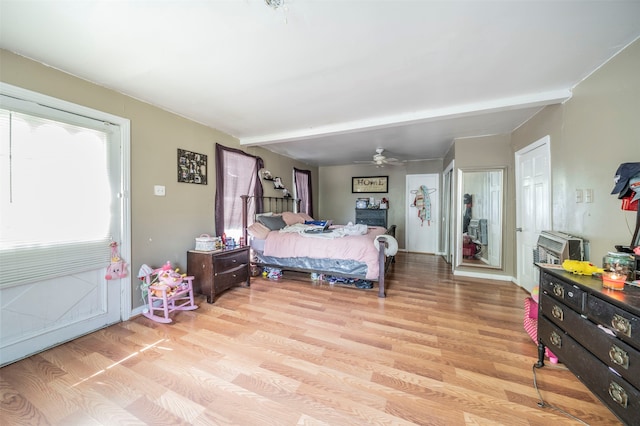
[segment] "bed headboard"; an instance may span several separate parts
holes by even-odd
[[[288,197],[278,197],[264,196],[259,198],[254,196],[246,195],[242,195],[241,197],[243,201],[242,206],[242,224],[244,241],[248,243],[247,234],[247,227],[249,224],[249,219],[248,215],[250,210],[249,206],[253,205],[255,214],[270,212],[276,213],[276,214],[288,211],[293,212],[299,212],[301,200]]]

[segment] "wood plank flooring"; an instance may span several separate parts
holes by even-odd
[[[174,324],[157,324],[142,316],[101,330],[0,369],[0,425],[181,425],[489,425],[570,425],[579,423],[550,408],[541,408],[533,383],[532,367],[536,360],[536,347],[522,327],[524,291],[512,283],[453,276],[440,256],[400,253],[388,279],[387,299],[379,299],[376,292],[312,283],[307,275],[286,273],[280,281],[253,278],[251,288],[231,288],[210,305],[199,295],[199,310],[174,313]],[[621,424],[567,369],[549,364],[535,372],[543,400],[593,425]]]

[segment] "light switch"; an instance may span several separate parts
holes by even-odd
[[[593,201],[593,189],[586,189],[584,193],[585,203],[592,203]]]
[[[583,201],[583,191],[580,189],[576,189],[575,196],[575,202],[578,203],[582,203]]]
[[[155,185],[154,188],[154,195],[159,196],[165,196],[165,186],[159,185]]]

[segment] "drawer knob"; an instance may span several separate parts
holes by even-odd
[[[612,318],[611,324],[615,331],[619,332],[627,336],[627,337],[631,337],[631,325],[629,320],[615,313]]]
[[[553,331],[550,336],[550,342],[555,346],[560,348],[561,346],[562,348],[562,339],[560,335],[557,332]]]
[[[552,313],[553,317],[560,320],[561,321],[563,321],[564,317],[563,314],[563,310],[558,305],[554,305],[552,309]]]
[[[611,398],[617,403],[626,409],[628,402],[628,396],[625,390],[621,386],[614,382],[611,382],[609,386],[608,392]]]
[[[563,298],[564,298],[564,288],[562,285],[558,284],[553,284],[553,294],[558,297]]]
[[[620,366],[628,370],[629,364],[629,358],[628,353],[617,346],[616,345],[612,345],[609,351],[609,355],[611,362]]]

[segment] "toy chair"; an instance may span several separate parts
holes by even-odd
[[[155,269],[146,275],[142,277],[147,286],[147,296],[148,308],[142,314],[152,320],[161,323],[171,323],[172,319],[168,316],[171,312],[185,310],[193,310],[199,308],[194,302],[193,288],[192,283],[194,276],[183,276],[171,269],[167,263],[164,267]],[[160,315],[155,313],[160,311]]]

